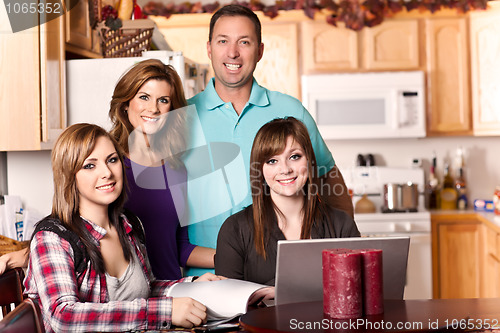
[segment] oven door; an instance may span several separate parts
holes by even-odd
[[[430,232],[399,232],[379,233],[373,232],[365,233],[361,232],[362,236],[369,237],[402,237],[400,236],[410,237],[410,244],[408,256],[406,284],[405,286],[404,299],[432,299],[432,265],[431,242],[431,236]]]

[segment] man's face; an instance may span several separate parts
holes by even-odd
[[[249,18],[242,16],[223,16],[215,23],[211,42],[207,42],[207,47],[208,55],[211,60],[215,75],[216,85],[220,84],[228,88],[238,88],[247,85],[251,85],[253,75],[257,62],[261,59],[263,52],[263,43],[259,44],[255,30],[255,26]]]

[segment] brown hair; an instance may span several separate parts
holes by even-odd
[[[102,128],[93,124],[80,123],[68,127],[59,137],[56,142],[51,155],[54,184],[54,195],[51,216],[58,219],[70,230],[76,233],[80,238],[85,246],[90,259],[97,272],[103,273],[105,269],[102,256],[92,237],[82,221],[79,212],[79,194],[76,179],[76,173],[83,167],[85,160],[93,151],[98,138],[103,137],[110,139],[116,150],[122,165],[122,175],[125,175],[121,146]],[[124,227],[119,221],[119,217],[126,199],[126,180],[124,176],[123,180],[124,188],[120,195],[108,208],[110,223],[117,229],[125,256],[129,261],[131,252],[126,242]]]
[[[140,62],[136,64],[122,76],[116,85],[110,105],[109,116],[113,124],[110,133],[128,155],[129,149],[128,142],[130,134],[134,129],[128,118],[128,115],[126,110],[130,102],[144,84],[149,80],[162,80],[167,82],[171,88],[171,111],[179,109],[187,106],[181,79],[173,67],[169,65],[165,65],[162,61],[154,59],[148,59]],[[153,136],[149,138],[150,142],[151,148],[162,153],[170,163],[173,168],[175,168],[182,164],[177,153],[183,151],[185,146],[185,130],[186,120],[182,112],[172,112],[169,116],[168,120],[165,125]]]
[[[258,43],[259,46],[262,40],[261,23],[259,19],[255,13],[249,8],[239,4],[231,4],[223,7],[216,11],[211,18],[209,28],[209,41],[212,41],[214,26],[218,19],[224,16],[241,16],[246,17],[250,19],[254,25]]]
[[[316,159],[307,128],[302,122],[292,117],[285,117],[272,120],[263,126],[257,133],[252,146],[250,161],[250,180],[253,204],[254,234],[254,243],[257,253],[266,258],[265,244],[268,238],[271,225],[275,220],[270,216],[284,215],[275,205],[271,199],[269,186],[265,183],[263,175],[263,165],[269,158],[283,152],[286,146],[287,140],[290,137],[301,146],[307,159],[308,171],[307,181],[302,190],[304,195],[303,218],[300,239],[306,239],[310,238],[312,226],[317,217],[326,215],[324,205],[319,198],[319,181],[316,168]]]

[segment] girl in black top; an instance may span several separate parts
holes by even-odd
[[[277,241],[317,238],[336,238],[361,236],[354,221],[346,212],[333,208],[321,199],[321,190],[315,156],[307,129],[303,123],[292,117],[276,119],[263,126],[256,135],[252,148],[250,162],[250,178],[253,204],[228,218],[219,231],[215,261],[215,273],[225,276],[274,286],[276,262]]]

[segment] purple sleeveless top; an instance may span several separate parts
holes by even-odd
[[[162,280],[172,280],[181,278],[180,266],[185,266],[187,259],[196,245],[189,243],[187,227],[181,227],[179,222],[186,212],[186,202],[187,176],[185,168],[171,169],[166,162],[164,166],[154,167],[146,167],[133,162],[125,157],[124,161],[128,186],[127,194],[128,198],[125,207],[138,216],[142,222],[145,230],[147,252],[155,278]]]

